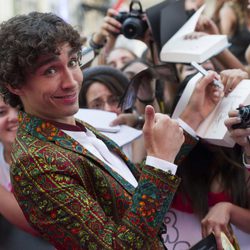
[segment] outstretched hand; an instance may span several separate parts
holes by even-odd
[[[229,118],[226,119],[224,123],[228,130],[232,139],[243,148],[244,152],[248,155],[250,155],[250,128],[243,128],[233,129],[232,126],[240,123],[241,121],[241,117],[240,119],[238,110],[232,110],[228,112]]]
[[[116,119],[114,119],[110,125],[112,126],[121,125],[126,125],[131,127],[135,127],[137,125],[138,121],[138,114],[130,113],[121,113],[123,114],[119,114]]]
[[[103,20],[103,21],[98,31],[94,33],[92,40],[97,44],[105,44],[105,43],[109,38],[109,42],[112,43],[115,41],[117,36],[120,32],[122,26],[120,22],[114,18],[116,17],[114,16],[118,15],[118,12],[116,10],[109,8],[111,9],[108,9],[107,13]]]
[[[183,129],[179,126],[177,122],[169,117],[168,115],[157,113],[155,113],[153,106],[147,105],[145,111],[145,122],[143,127],[143,131],[146,151],[148,156],[153,156],[170,162],[174,162],[176,156],[180,149],[180,148],[184,141]]]
[[[205,34],[220,34],[219,28],[218,27],[212,19],[204,15],[201,15],[200,18],[199,18],[195,28],[195,31],[207,33]]]
[[[229,225],[230,221],[230,209],[231,203],[227,202],[220,202],[215,205],[211,208],[207,214],[203,219],[201,223],[202,225],[202,236],[205,237],[209,235],[209,234],[213,232],[215,236],[218,250],[223,250],[221,238],[221,232],[224,232],[225,234],[231,242],[233,242],[233,238],[231,233],[231,229]]]
[[[248,74],[247,72],[240,69],[228,69],[220,72],[221,81],[225,87],[224,89],[225,95],[226,96],[244,79],[248,79]]]

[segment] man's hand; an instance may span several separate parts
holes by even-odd
[[[183,129],[180,127],[176,121],[171,119],[168,115],[161,114],[154,111],[153,107],[148,105],[145,110],[145,122],[143,127],[143,131],[146,151],[148,156],[156,157],[170,162],[174,162],[176,156],[180,149],[180,148],[184,141]]]

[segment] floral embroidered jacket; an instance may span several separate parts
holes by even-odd
[[[75,140],[50,123],[24,113],[20,112],[19,117],[20,125],[12,156],[11,176],[15,195],[27,219],[38,232],[58,249],[156,249],[164,249],[158,236],[164,216],[170,205],[180,180],[175,176],[149,166],[144,166],[140,172],[127,158],[120,150],[117,145],[88,125],[84,123],[87,128],[94,132],[97,137],[103,140],[110,150],[116,153],[123,159],[138,181],[138,185],[136,189],[104,163],[89,152]]]

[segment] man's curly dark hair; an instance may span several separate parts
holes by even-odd
[[[27,15],[19,15],[12,18],[7,21],[0,24],[0,92],[6,103],[10,104],[13,107],[17,107],[22,108],[22,104],[20,98],[16,95],[11,93],[6,86],[9,85],[13,88],[18,88],[24,84],[27,72],[31,72],[37,60],[41,55],[58,54],[58,47],[68,42],[74,51],[80,51],[81,47],[80,35],[70,24],[66,23],[63,19],[52,13],[46,13],[32,12]]]

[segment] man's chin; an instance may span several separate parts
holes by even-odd
[[[65,116],[73,116],[78,112],[79,108],[78,104],[77,106],[76,106],[73,108],[71,108],[65,111]]]

